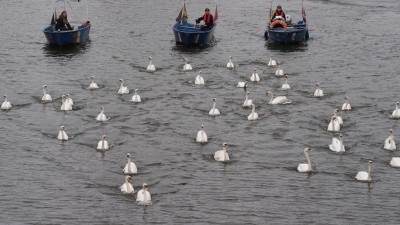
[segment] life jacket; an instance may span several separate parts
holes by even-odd
[[[207,14],[209,15],[205,14],[203,15],[203,19],[206,24],[209,23],[213,22],[211,20],[211,13]]]
[[[275,11],[275,16],[280,16],[284,17],[284,13],[282,9],[280,13],[277,11]]]

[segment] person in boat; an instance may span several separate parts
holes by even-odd
[[[201,26],[201,30],[204,31],[210,30],[212,29],[214,25],[213,21],[213,17],[211,13],[209,8],[206,8],[205,10],[205,14],[201,17],[195,20],[197,25],[202,20],[204,20],[205,23],[206,24]]]
[[[284,18],[285,20],[285,17],[286,19],[285,14],[282,9],[281,5],[278,5],[275,12],[274,12],[272,16],[271,21],[272,22],[276,16],[280,16]]]
[[[56,24],[55,29],[58,30],[64,31],[67,30],[73,30],[74,28],[73,26],[71,27],[68,21],[67,17],[67,13],[66,11],[62,11],[62,12],[59,17]]]

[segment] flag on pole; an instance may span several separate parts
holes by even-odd
[[[306,9],[302,8],[302,15],[303,21],[306,21],[306,15],[305,10]]]
[[[184,3],[183,10],[182,19],[183,21],[187,21],[188,17],[187,11],[186,8],[185,1]]]
[[[213,24],[215,25],[218,19],[218,13],[217,4],[216,7],[214,16],[214,20]]]
[[[182,8],[176,19],[176,21],[180,21],[182,17],[183,7]]]

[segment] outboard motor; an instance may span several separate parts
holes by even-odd
[[[285,15],[286,19],[286,24],[289,25],[291,24],[291,19],[290,15]]]

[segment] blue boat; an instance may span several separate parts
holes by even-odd
[[[78,44],[86,41],[89,35],[91,25],[89,20],[86,21],[75,29],[71,30],[56,30],[55,27],[57,19],[57,15],[56,8],[55,6],[58,1],[63,1],[64,3],[64,10],[65,8],[65,3],[69,1],[67,0],[57,0],[54,4],[54,11],[50,25],[43,29],[43,31],[48,43],[52,45],[56,45],[61,46],[73,44]],[[86,0],[83,0],[86,2],[87,6],[88,7]],[[88,13],[88,8],[87,10]]]
[[[270,40],[274,42],[287,44],[290,43],[296,43],[304,41],[309,39],[308,25],[307,24],[305,11],[303,6],[302,8],[302,14],[303,20],[293,24],[291,20],[290,15],[286,15],[286,19],[280,16],[276,16],[272,22],[268,23],[266,30],[264,34],[265,38]],[[271,12],[272,13],[272,3],[271,1]],[[271,14],[270,13],[270,18],[272,18],[272,14]]]
[[[201,29],[201,25],[193,24],[187,22],[187,17],[188,19],[187,12],[185,3],[184,1],[184,5],[181,10],[176,20],[177,22],[172,27],[176,43],[178,44],[191,45],[199,45],[208,43],[213,40],[214,36],[214,32],[217,25],[216,23],[218,18],[218,10],[216,5],[215,13],[213,18],[214,26],[210,30],[206,30],[202,31]]]

